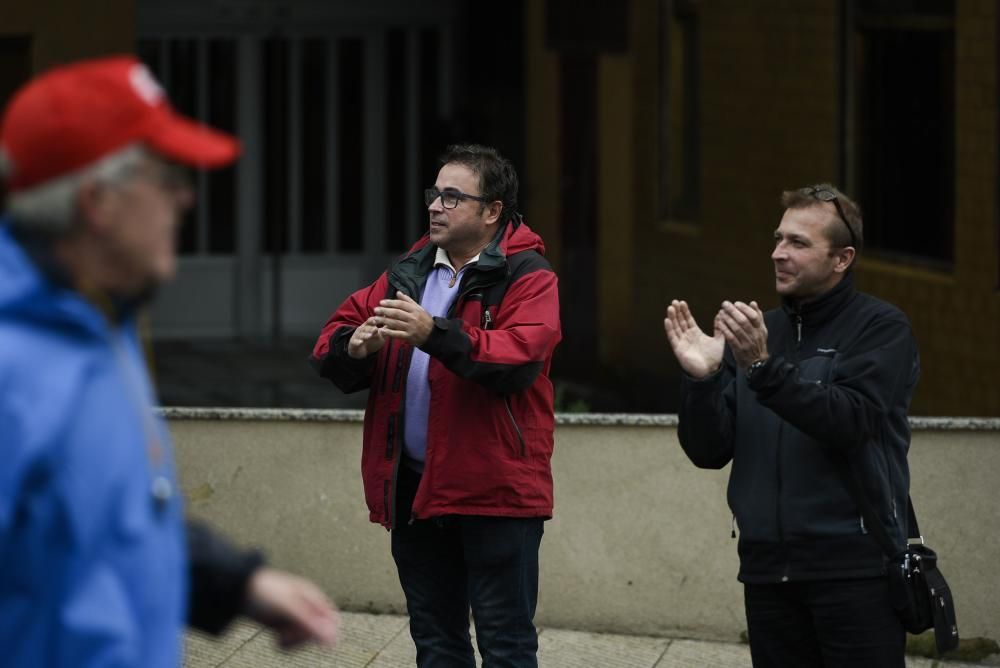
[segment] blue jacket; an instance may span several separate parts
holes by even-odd
[[[43,273],[0,218],[0,653],[4,667],[171,667],[179,666],[181,634],[187,610],[187,560],[180,493],[154,495],[155,480],[161,489],[177,490],[171,448],[164,423],[150,412],[154,399],[133,321],[114,326],[92,304]]]

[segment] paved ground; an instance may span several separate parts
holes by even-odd
[[[185,668],[402,668],[415,666],[415,653],[407,628],[406,617],[345,612],[339,645],[331,652],[311,647],[287,653],[275,649],[272,635],[247,624],[237,624],[223,639],[215,640],[199,634],[189,634]],[[542,628],[539,637],[539,668],[747,668],[751,665],[748,646],[739,644],[590,633]],[[907,668],[956,668],[976,665],[958,662],[936,662],[929,659],[907,658]]]

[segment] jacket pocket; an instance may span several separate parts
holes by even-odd
[[[504,405],[507,417],[508,418],[516,436],[516,440],[518,448],[519,456],[524,457],[526,453],[526,445],[523,433],[514,416],[511,404],[510,396],[503,396]]]
[[[836,351],[830,352],[825,349],[821,349],[814,355],[800,359],[799,364],[799,377],[801,382],[808,383],[812,383],[825,384],[829,383],[832,377],[836,358]]]

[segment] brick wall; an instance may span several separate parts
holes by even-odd
[[[754,299],[771,308],[776,305],[770,260],[771,234],[783,213],[778,202],[781,190],[826,180],[837,182],[841,173],[839,2],[811,3],[765,0],[750,4],[733,0],[699,3],[701,46],[700,216],[690,224],[656,219],[657,2],[636,0],[632,4],[629,53],[607,58],[601,71],[602,165],[600,223],[602,352],[605,364],[662,376],[666,393],[676,386],[677,369],[662,332],[663,312],[672,297],[688,299],[700,321],[707,326],[722,299]],[[905,264],[863,259],[859,274],[859,287],[901,307],[911,318],[922,353],[923,375],[913,406],[913,414],[1000,415],[1000,294],[998,290],[997,156],[997,8],[991,0],[956,0],[956,177],[955,262],[953,271],[936,272]],[[538,133],[545,134],[544,124],[528,119]]]
[[[130,0],[50,0],[41,3],[23,2],[5,2],[0,29],[0,35],[29,35],[32,40],[32,58],[35,72],[39,72],[59,63],[111,53],[130,52],[134,50],[135,19],[135,0]]]

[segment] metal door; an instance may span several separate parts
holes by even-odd
[[[420,194],[435,150],[434,129],[451,111],[456,3],[452,0],[391,1],[299,0],[264,1],[144,0],[138,1],[138,53],[157,74],[177,108],[211,124],[234,131],[243,141],[243,154],[235,168],[197,175],[197,202],[182,230],[179,279],[165,287],[153,310],[154,338],[249,338],[314,334],[330,311],[350,292],[374,279],[390,259],[414,241],[425,227]]]

